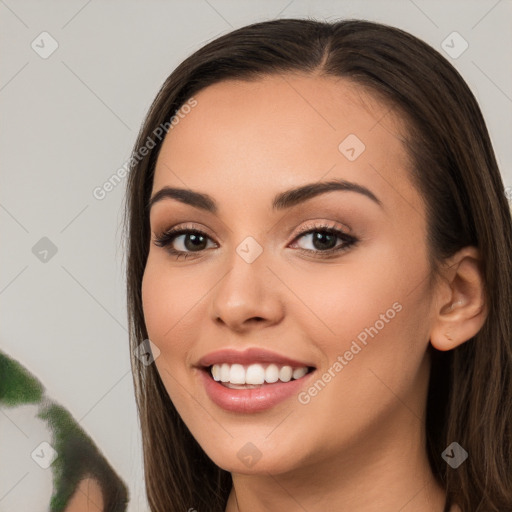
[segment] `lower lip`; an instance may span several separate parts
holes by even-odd
[[[210,399],[218,406],[228,411],[240,413],[253,413],[266,410],[291,397],[298,394],[314,371],[310,372],[300,379],[290,381],[286,383],[282,382],[278,382],[271,384],[265,384],[258,388],[246,389],[232,389],[224,386],[212,378],[209,370],[199,370],[207,393]]]

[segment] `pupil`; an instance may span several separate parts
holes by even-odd
[[[202,248],[200,244],[204,244],[204,238],[202,235],[192,234],[188,234],[185,240],[185,245],[188,251],[189,250],[193,249]],[[192,243],[192,244],[191,248],[187,242],[189,239]]]
[[[324,233],[317,232],[313,239],[314,246],[318,249],[330,249],[334,247],[325,247],[322,242],[322,240],[326,238],[331,242],[335,241],[335,237],[336,238],[334,234]],[[320,246],[318,248],[318,243],[316,242],[320,242]]]

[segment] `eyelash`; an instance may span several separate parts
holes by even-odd
[[[318,232],[332,234],[346,242],[336,248],[321,251],[300,248],[297,250],[303,254],[311,255],[313,253],[315,257],[324,258],[332,258],[354,246],[360,240],[332,226],[324,224],[317,225],[307,226],[305,230],[300,232],[294,239],[294,241],[299,239],[303,236]],[[186,259],[195,252],[199,253],[204,251],[192,251],[188,252],[176,250],[170,247],[175,238],[183,234],[193,234],[205,237],[210,238],[207,234],[195,228],[186,226],[182,227],[169,229],[158,235],[154,242],[157,247],[165,247],[167,251],[178,259],[181,255]]]

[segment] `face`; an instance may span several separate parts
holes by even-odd
[[[142,285],[143,309],[149,337],[161,352],[154,362],[170,397],[194,437],[217,466],[238,473],[284,473],[377,450],[375,443],[400,443],[418,427],[427,391],[429,362],[426,355],[432,307],[426,239],[425,204],[409,179],[410,165],[401,140],[405,129],[392,109],[345,80],[323,77],[281,75],[250,82],[228,81],[208,87],[195,96],[195,103],[166,136],[155,169],[150,218],[152,237]],[[169,186],[208,195],[200,204],[193,205],[183,196],[156,194]],[[337,188],[309,189],[309,193],[283,194],[289,190],[328,182],[343,184]],[[173,228],[189,230],[180,234],[164,234]],[[270,382],[243,386],[244,378],[255,384],[263,379]]]

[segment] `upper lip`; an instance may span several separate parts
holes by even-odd
[[[204,367],[208,367],[214,364],[223,364],[221,363],[233,364],[238,363],[238,364],[265,363],[281,365],[286,365],[294,367],[314,367],[310,363],[293,359],[274,352],[259,348],[249,348],[242,351],[229,348],[224,349],[212,352],[204,356],[198,361],[197,366]]]

